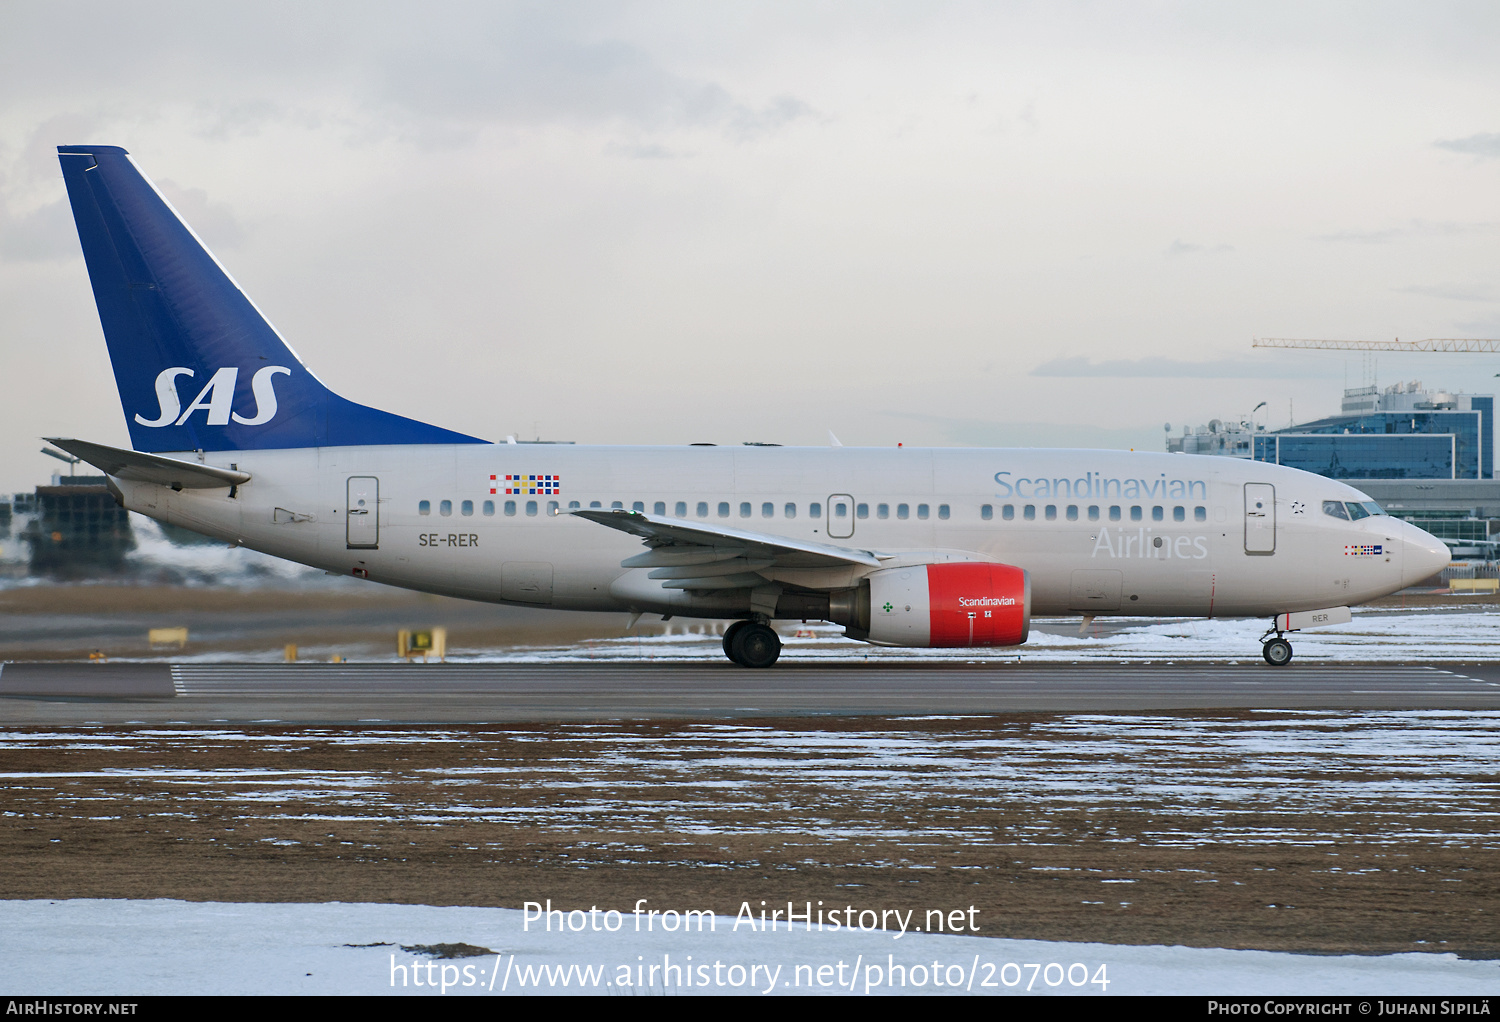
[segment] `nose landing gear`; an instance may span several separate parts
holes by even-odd
[[[1270,666],[1283,666],[1291,661],[1293,654],[1293,650],[1290,642],[1280,636],[1265,642],[1263,646],[1263,657]]]
[[[1274,624],[1261,637],[1263,644],[1262,655],[1267,664],[1276,667],[1284,666],[1290,662],[1293,656],[1292,644],[1284,638],[1283,630]],[[1273,632],[1276,638],[1268,638]]]

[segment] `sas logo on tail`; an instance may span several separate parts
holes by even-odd
[[[140,425],[154,428],[183,425],[194,412],[204,409],[207,413],[206,425],[227,425],[231,420],[242,425],[257,426],[271,421],[278,409],[273,377],[279,374],[291,375],[291,369],[281,366],[266,366],[259,369],[251,379],[251,389],[256,404],[254,416],[246,417],[232,410],[232,405],[239,370],[234,367],[219,368],[184,411],[177,389],[177,376],[194,377],[194,371],[185,367],[174,367],[163,370],[156,378],[155,391],[159,405],[159,414],[153,421],[136,414],[133,420]]]

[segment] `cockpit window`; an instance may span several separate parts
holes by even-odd
[[[1385,511],[1374,501],[1355,502],[1351,501],[1337,501],[1327,500],[1323,502],[1323,512],[1330,516],[1347,520],[1359,520],[1366,517],[1385,515]]]

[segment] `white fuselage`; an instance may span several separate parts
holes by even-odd
[[[1442,568],[1449,556],[1438,539],[1384,514],[1351,521],[1324,513],[1323,502],[1369,500],[1343,483],[1279,466],[1224,458],[1110,451],[741,447],[598,447],[534,444],[470,444],[241,451],[170,456],[250,473],[251,480],[235,489],[180,490],[147,483],[115,481],[128,509],[283,558],[392,585],[470,599],[593,611],[617,610],[710,616],[735,614],[730,597],[666,589],[620,562],[644,549],[634,537],[564,513],[573,507],[634,507],[674,518],[874,552],[891,565],[977,558],[1016,565],[1030,572],[1034,614],[1107,613],[1174,616],[1256,616],[1356,604],[1396,591]],[[864,567],[768,570],[773,582],[823,592],[857,584]],[[506,475],[548,479],[507,486]]]

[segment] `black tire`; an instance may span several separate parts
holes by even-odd
[[[1293,654],[1292,645],[1283,638],[1276,638],[1266,642],[1263,647],[1263,657],[1269,665],[1277,667],[1284,666],[1291,661]]]
[[[735,635],[732,644],[732,659],[742,666],[750,668],[766,668],[774,665],[779,657],[781,642],[776,632],[766,625],[746,623]]]
[[[733,644],[736,635],[751,622],[740,620],[732,623],[724,632],[722,645],[725,656],[733,662],[739,663]]]

